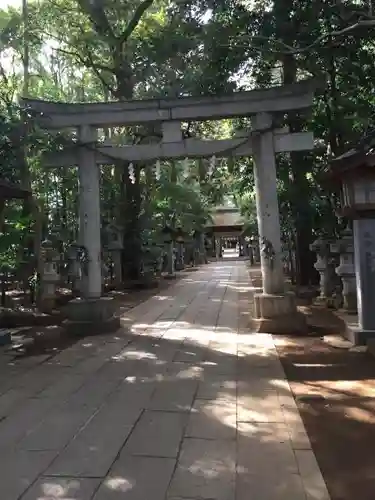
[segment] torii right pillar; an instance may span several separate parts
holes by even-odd
[[[258,113],[253,120],[255,135],[253,139],[254,174],[255,181],[257,214],[261,260],[261,266],[263,285],[263,292],[254,295],[255,311],[254,326],[258,332],[281,334],[306,332],[307,326],[304,315],[298,312],[294,294],[285,290],[281,251],[281,236],[279,210],[277,192],[277,183],[273,126],[272,115],[265,113]]]

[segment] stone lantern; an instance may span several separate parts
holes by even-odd
[[[254,265],[254,255],[253,250],[251,244],[251,237],[249,236],[245,236],[244,240],[245,240],[246,255],[249,259],[250,263],[250,265]]]
[[[114,277],[114,283],[116,287],[121,286],[122,282],[122,261],[123,239],[123,233],[121,229],[117,225],[111,224],[106,228],[107,238],[107,249],[110,254],[113,263]]]
[[[217,249],[216,248],[216,241],[215,234],[213,230],[209,230],[207,233],[207,240],[209,243],[209,255],[211,258],[215,258],[216,256]]]
[[[249,250],[249,241],[250,241],[248,236],[242,235],[243,247],[244,256],[246,257],[250,257]]]
[[[222,258],[222,245],[223,245],[222,241],[222,237],[218,236],[220,235],[215,235],[215,233],[214,232],[215,246],[215,255],[217,260],[220,260],[218,259]]]
[[[353,314],[357,313],[357,298],[356,281],[354,261],[354,248],[353,233],[349,226],[348,226],[343,233],[342,238],[335,243],[331,245],[331,249],[334,253],[338,253],[340,256],[340,262],[336,270],[337,275],[341,278],[343,286],[342,294],[343,296],[343,309],[348,313]]]
[[[314,265],[315,269],[318,271],[320,278],[320,293],[316,300],[320,303],[326,305],[332,296],[335,289],[335,277],[334,279],[335,271],[334,267],[330,258],[330,241],[323,238],[317,238],[310,246],[310,250],[316,253],[317,259]]]
[[[184,250],[185,234],[181,227],[178,227],[175,234],[175,239],[177,247],[176,260],[176,270],[182,270],[184,267]]]
[[[252,257],[252,264],[258,264],[260,261],[260,254],[259,241],[257,237],[251,236],[250,239],[250,249]]]
[[[51,241],[46,240],[41,243],[43,263],[41,278],[41,286],[40,309],[44,312],[50,312],[55,308],[56,292],[60,277],[56,267],[59,260],[59,253],[54,249]]]
[[[166,249],[167,257],[167,278],[175,278],[175,266],[174,243],[174,238],[175,232],[171,226],[165,225],[162,231],[164,241]]]
[[[341,207],[339,211],[340,215],[351,218],[353,222],[354,244],[354,258],[357,294],[358,320],[358,328],[348,331],[348,336],[351,341],[361,344],[365,344],[368,338],[375,337],[375,154],[372,149],[372,145],[368,142],[362,147],[348,152],[332,161],[330,165],[328,176],[334,182],[340,195]]]
[[[194,261],[195,265],[199,265],[204,263],[206,258],[205,253],[204,237],[204,233],[203,232],[199,230],[195,230],[193,234],[194,248]]]

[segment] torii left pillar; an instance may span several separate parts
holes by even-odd
[[[277,188],[276,166],[272,115],[265,113],[260,113],[255,116],[253,123],[256,135],[253,139],[254,174],[256,193],[256,200],[263,287],[263,293],[254,295],[255,313],[254,324],[258,332],[271,333],[304,333],[307,328],[305,317],[297,311],[296,303],[294,294],[285,290],[281,252],[281,236]]]
[[[120,326],[119,319],[114,316],[115,307],[113,297],[102,297],[102,277],[101,244],[100,198],[99,167],[96,163],[94,145],[96,138],[96,128],[88,126],[81,126],[79,130],[80,143],[91,144],[91,148],[80,147],[80,153],[78,170],[79,176],[79,243],[83,247],[86,260],[84,264],[82,296],[69,302],[66,312],[67,318],[65,325],[69,332],[80,335],[100,333],[116,330]]]

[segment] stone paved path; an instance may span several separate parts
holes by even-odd
[[[177,283],[168,290],[131,310],[123,320],[129,327],[113,335],[84,339],[51,359],[43,357],[25,359],[12,366],[6,365],[6,355],[0,353],[0,500],[330,500],[270,335],[250,334],[246,327],[246,318],[242,313],[248,309],[249,279],[243,262],[223,262],[206,266]]]

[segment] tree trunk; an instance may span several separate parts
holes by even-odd
[[[290,190],[291,196],[290,202],[292,209],[295,227],[295,261],[296,267],[295,272],[296,284],[302,286],[309,285],[311,281],[313,270],[313,256],[309,248],[312,236],[312,228],[311,211],[309,203],[309,193],[310,189],[306,174],[310,165],[309,161],[304,152],[290,152],[290,178],[292,185]],[[293,55],[288,54],[283,56],[282,60],[283,66],[283,84],[290,84],[296,82],[297,69],[297,65]],[[290,113],[287,122],[291,132],[300,132],[303,130],[302,123],[297,113]]]
[[[124,206],[123,216],[124,237],[123,266],[124,276],[131,280],[135,280],[139,278],[141,258],[141,242],[139,222],[139,217],[141,205],[140,182],[139,167],[135,166],[135,179],[133,184],[130,178],[128,168],[128,163],[123,166],[123,182],[125,189],[123,193],[122,206]]]

